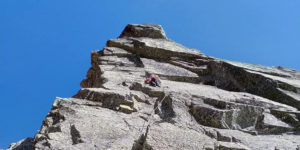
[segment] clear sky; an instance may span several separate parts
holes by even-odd
[[[90,52],[94,49],[102,49],[108,39],[117,38],[127,23],[145,23],[162,24],[169,38],[188,47],[199,49],[207,55],[235,61],[272,66],[283,66],[300,70],[300,0],[294,0],[173,0],[70,0],[0,0],[0,101],[0,148],[5,148],[11,143],[27,137],[33,137],[41,125],[43,120],[49,111],[56,96],[61,97],[69,97],[75,94],[80,88],[80,81],[85,78],[86,73],[90,66]]]

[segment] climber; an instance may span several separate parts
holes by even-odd
[[[152,86],[156,87],[156,86],[160,87],[161,83],[159,76],[155,74],[151,74],[150,77],[149,77],[144,81],[147,83],[151,85]]]

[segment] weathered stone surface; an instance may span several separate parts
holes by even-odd
[[[215,147],[215,149],[224,150],[250,150],[249,148],[243,145],[238,143],[226,142],[218,142]]]
[[[255,149],[253,150],[295,149],[300,146],[300,72],[291,69],[280,67],[268,67],[228,61],[206,56],[199,51],[187,48],[168,39],[160,25],[128,25],[117,39],[109,40],[103,50],[91,52],[91,66],[86,77],[81,83],[82,89],[71,98],[57,98],[54,102],[52,108],[44,120],[41,128],[33,139],[22,141],[12,145],[10,149],[18,149],[32,147],[38,150],[75,149],[119,149],[146,150],[172,149],[185,150],[199,149],[212,150],[225,149],[242,150]],[[162,87],[153,87],[143,82],[152,73],[158,74],[161,78]]]
[[[33,150],[34,148],[33,138],[26,138],[22,140],[21,140],[16,143],[12,143],[7,150]]]
[[[135,24],[137,25],[131,24],[130,24],[126,26],[124,30],[120,36],[120,38],[125,37],[146,37],[156,39],[165,39],[167,38],[165,33],[163,29],[160,25],[150,24],[145,24],[141,25]]]

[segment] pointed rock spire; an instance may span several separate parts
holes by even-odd
[[[126,37],[145,37],[157,39],[167,39],[166,35],[163,29],[160,25],[148,24],[128,24],[123,31],[119,37],[121,38]]]

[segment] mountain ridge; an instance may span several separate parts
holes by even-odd
[[[87,73],[86,79],[82,80],[81,85],[82,89],[71,98],[57,98],[54,102],[52,108],[44,120],[41,128],[35,136],[11,145],[9,149],[130,149],[134,150],[141,149],[295,149],[300,147],[300,138],[299,134],[300,128],[300,72],[282,67],[268,67],[223,60],[208,56],[199,51],[185,47],[168,39],[162,27],[158,25],[146,24],[142,25],[134,24],[128,24],[117,39],[108,40],[103,50],[91,52],[91,67]],[[160,76],[162,83],[162,87],[153,87],[143,82],[150,74],[156,74]]]

